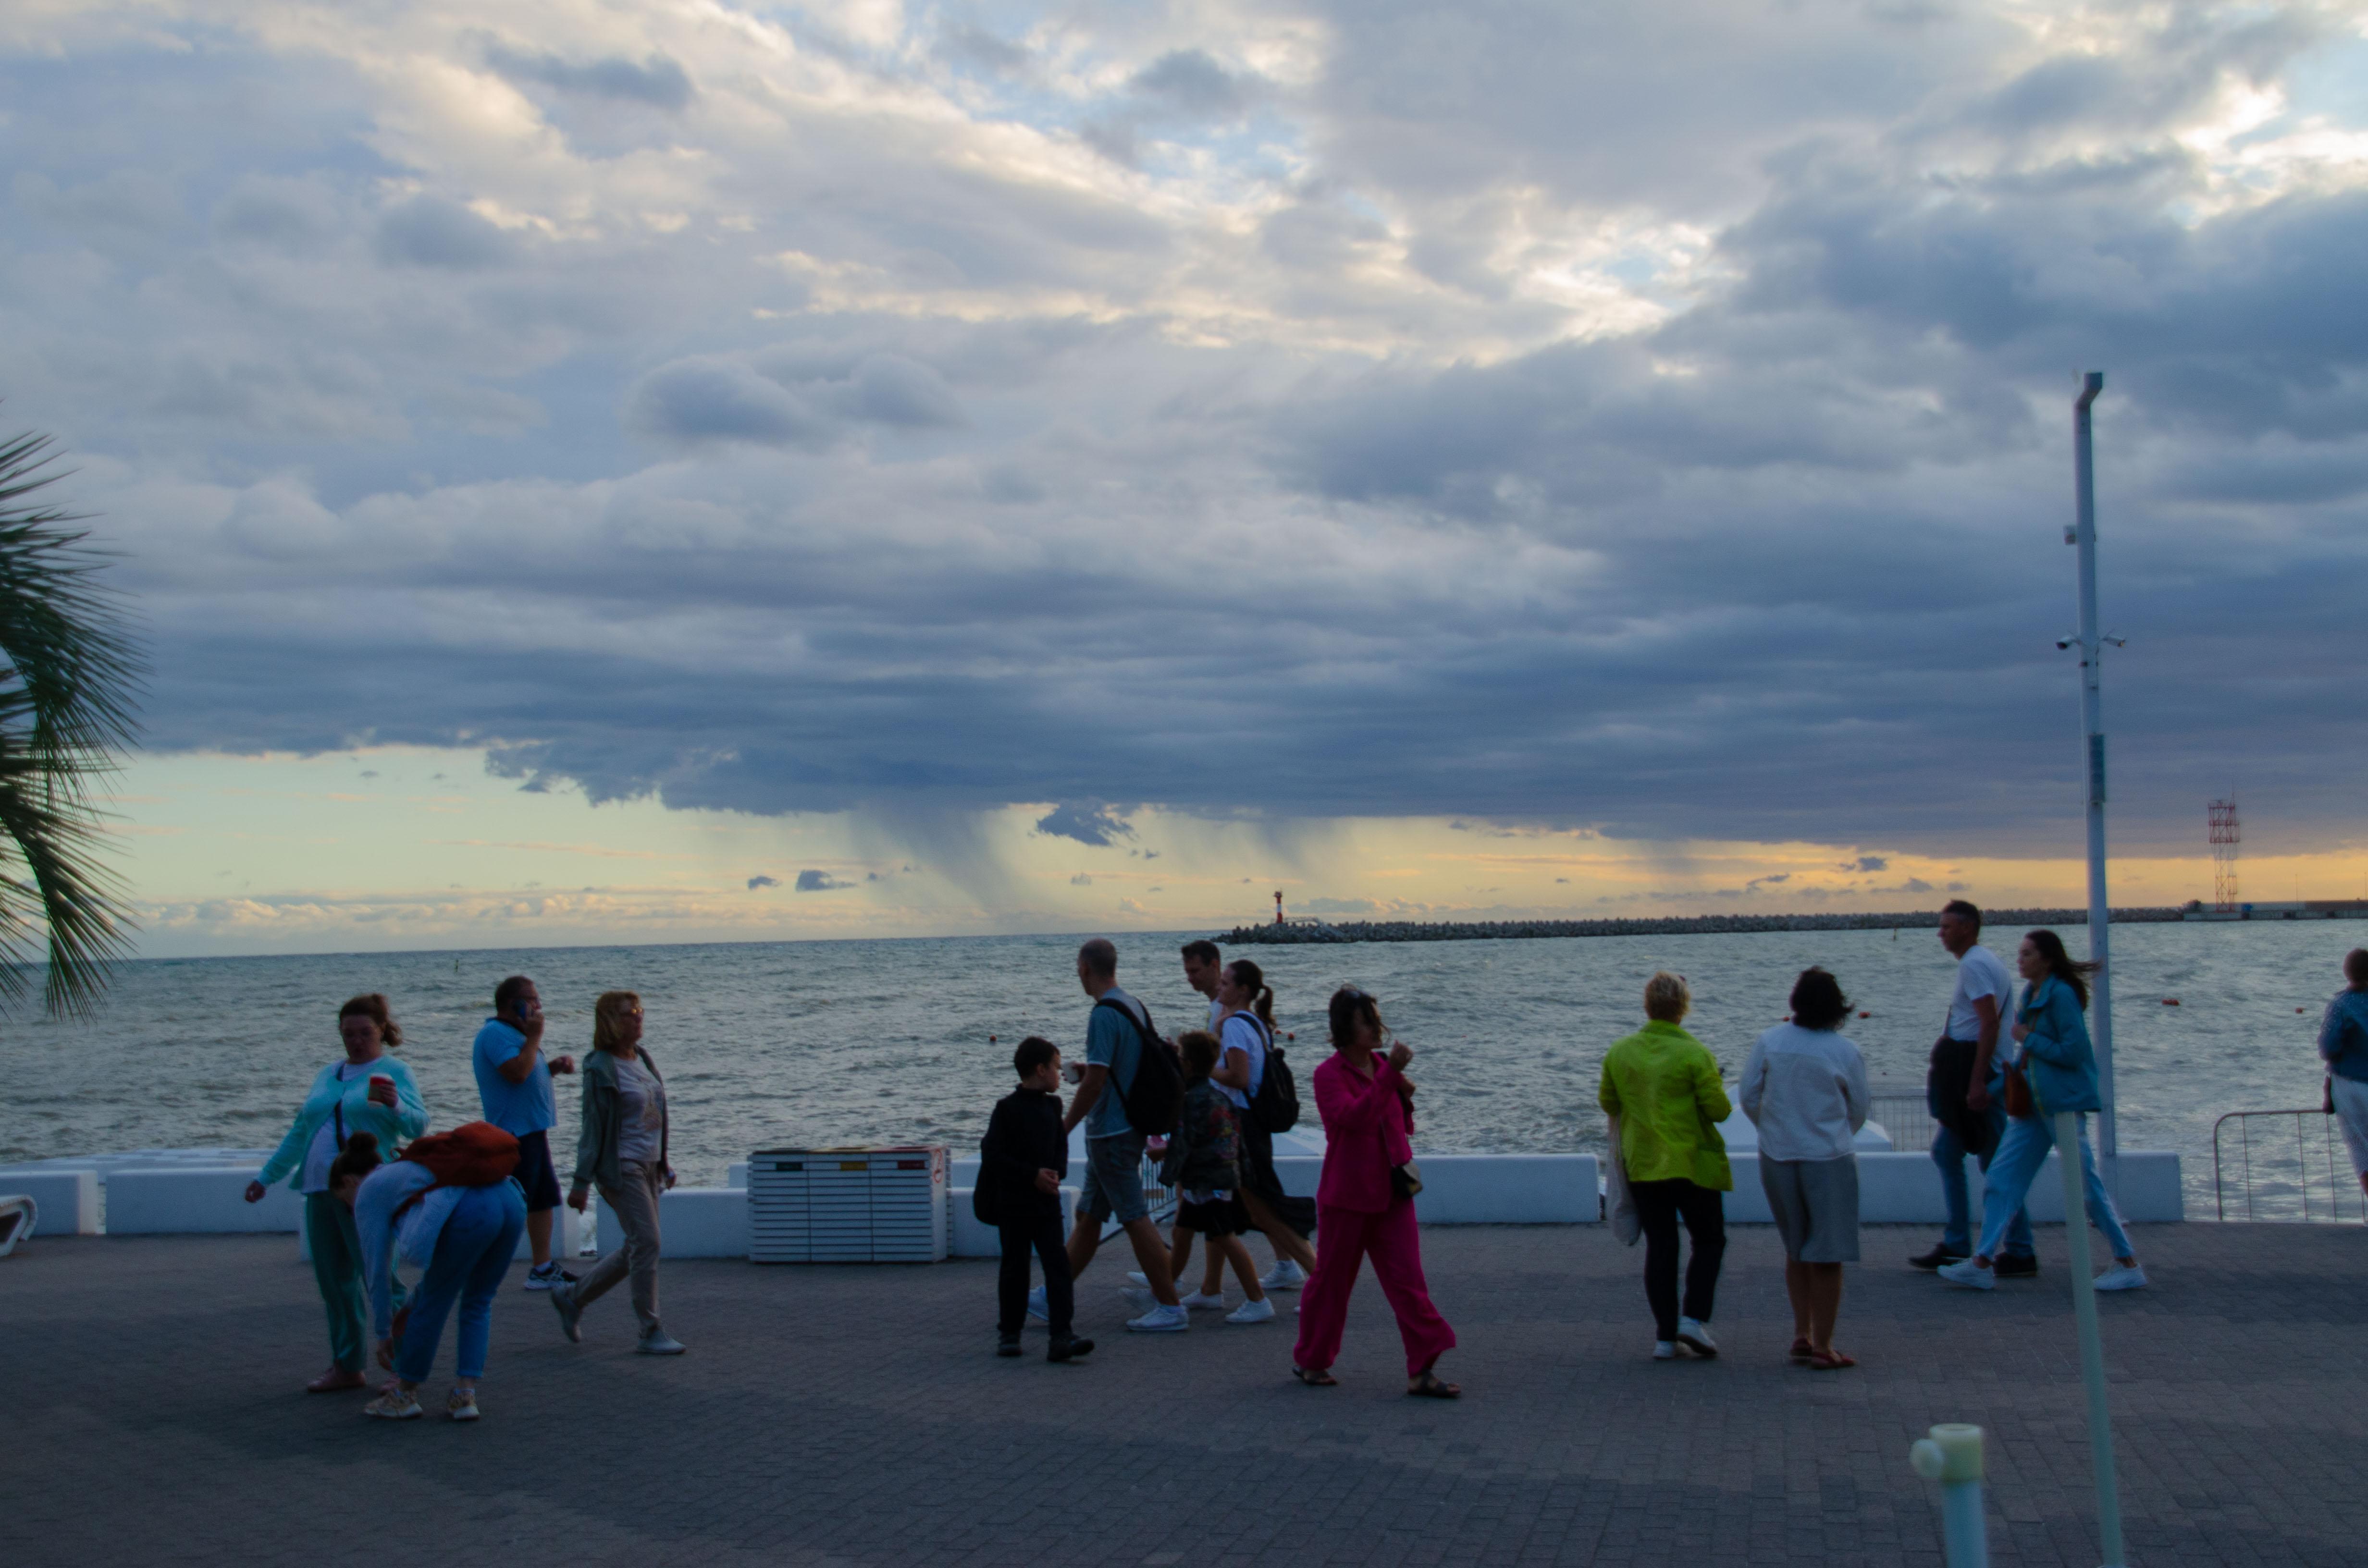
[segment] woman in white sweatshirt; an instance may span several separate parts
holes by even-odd
[[[1786,1283],[1796,1325],[1791,1356],[1817,1370],[1841,1369],[1857,1364],[1830,1343],[1843,1285],[1842,1265],[1859,1261],[1859,1187],[1853,1138],[1869,1115],[1866,1071],[1859,1047],[1838,1031],[1850,1006],[1834,976],[1814,966],[1801,973],[1791,995],[1792,1019],[1761,1034],[1744,1068],[1737,1098],[1758,1130],[1760,1180],[1786,1249]]]

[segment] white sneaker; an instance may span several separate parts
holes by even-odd
[[[1127,1329],[1133,1332],[1152,1333],[1178,1333],[1190,1330],[1190,1312],[1180,1305],[1154,1305],[1149,1312],[1126,1323]]]
[[[1668,1360],[1677,1358],[1677,1346],[1673,1341],[1656,1341],[1652,1358],[1656,1360]]]
[[[1039,1287],[1031,1290],[1028,1298],[1027,1312],[1030,1320],[1049,1324],[1049,1310],[1044,1288]]]
[[[1242,1306],[1228,1313],[1224,1321],[1236,1324],[1255,1324],[1274,1321],[1277,1315],[1273,1302],[1269,1300],[1246,1301]]]
[[[1996,1281],[1993,1270],[1980,1266],[1972,1259],[1968,1258],[1941,1267],[1936,1271],[1938,1277],[1946,1283],[1956,1287],[1985,1290],[1995,1290]]]
[[[456,1387],[448,1394],[447,1412],[450,1419],[456,1422],[473,1422],[481,1418],[474,1390],[463,1390]]]
[[[1222,1292],[1212,1294],[1201,1291],[1195,1291],[1179,1297],[1180,1303],[1188,1309],[1200,1310],[1222,1310],[1225,1305],[1225,1299]]]
[[[1676,1339],[1700,1357],[1715,1358],[1719,1350],[1706,1324],[1691,1318],[1681,1316],[1679,1323]]]
[[[362,1413],[368,1417],[394,1420],[408,1420],[420,1418],[425,1413],[413,1392],[402,1390],[399,1385],[390,1385],[376,1398],[364,1406]]]
[[[1157,1305],[1156,1298],[1148,1288],[1131,1285],[1120,1288],[1121,1296],[1131,1310],[1138,1313],[1145,1312]]]
[[[2142,1266],[2133,1264],[2125,1267],[2116,1266],[2097,1276],[2093,1282],[2093,1289],[2101,1291],[2113,1291],[2134,1290],[2146,1287],[2149,1282]]]
[[[674,1356],[685,1353],[687,1346],[666,1333],[661,1327],[652,1329],[640,1335],[635,1347],[636,1353],[655,1356]]]
[[[1262,1289],[1269,1291],[1279,1290],[1292,1290],[1300,1289],[1307,1278],[1306,1272],[1292,1259],[1282,1257],[1258,1279]]]

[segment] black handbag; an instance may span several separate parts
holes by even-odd
[[[1394,1198],[1401,1199],[1411,1199],[1424,1189],[1418,1163],[1412,1159],[1392,1167],[1390,1175]]]

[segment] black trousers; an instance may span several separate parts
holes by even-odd
[[[1030,1251],[1042,1262],[1051,1333],[1056,1340],[1071,1335],[1073,1312],[1073,1284],[1063,1232],[1061,1212],[1057,1207],[998,1225],[1002,1251],[998,1283],[999,1333],[1013,1337],[1026,1326]]]
[[[1722,1194],[1680,1177],[1629,1184],[1645,1241],[1645,1286],[1659,1340],[1673,1339],[1680,1315],[1707,1323],[1713,1315],[1716,1286],[1725,1244]],[[1681,1220],[1692,1244],[1681,1305],[1678,1283],[1678,1229]]]

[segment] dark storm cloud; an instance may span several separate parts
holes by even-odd
[[[795,879],[794,891],[801,892],[839,891],[858,885],[850,881],[839,879],[819,869],[808,869],[800,871]]]
[[[1119,839],[1133,836],[1134,830],[1120,812],[1096,803],[1064,803],[1036,822],[1036,831],[1050,836],[1065,837],[1091,846],[1109,846]]]
[[[503,76],[520,85],[532,84],[599,97],[637,102],[669,111],[684,108],[693,97],[692,82],[680,63],[662,54],[652,54],[639,63],[621,58],[604,58],[576,64],[552,53],[526,53],[496,46],[487,51],[487,62]]]
[[[2368,198],[2339,161],[2287,179],[2265,130],[2211,152],[2214,107],[2273,84],[2322,33],[2317,12],[2131,14],[2074,48],[1987,10],[1505,6],[1459,13],[1383,0],[1286,85],[1155,27],[1030,142],[1013,129],[1073,58],[954,29],[937,43],[1009,118],[958,136],[951,109],[894,117],[911,76],[835,99],[852,45],[793,93],[695,31],[472,48],[564,131],[429,138],[393,108],[364,135],[352,99],[298,72],[270,95],[302,134],[182,114],[133,161],[75,127],[140,107],[60,62],[10,63],[27,155],[0,263],[0,391],[79,447],[159,646],[153,744],[307,751],[372,740],[478,745],[523,786],[760,812],[851,810],[950,876],[973,875],[967,813],[1052,801],[1037,830],[1095,850],[1128,841],[1134,801],[1228,821],[1418,813],[1596,825],[1616,835],[1878,842],[1886,853],[2061,851],[2077,843],[2067,513],[2070,372],[2108,369],[2099,416],[2107,621],[2131,640],[2107,674],[2119,842],[2183,846],[2230,769],[2314,831],[2350,824],[2368,730],[2351,687],[2368,644],[2353,602],[2368,552]],[[1097,115],[1127,161],[1154,135],[1295,116],[1302,167],[1240,154],[1237,206],[1081,157],[1075,127]],[[1535,279],[1583,266],[1539,237],[1618,232],[1609,261],[1658,315],[1565,319]],[[220,68],[196,55],[143,66],[166,82]],[[798,892],[854,885],[810,869]]]
[[[457,203],[433,196],[417,196],[398,203],[386,211],[378,227],[376,247],[381,259],[392,264],[465,270],[494,267],[508,259],[513,246],[499,227]]]
[[[780,885],[780,880],[769,875],[760,874],[746,878],[746,890],[752,892]]]

